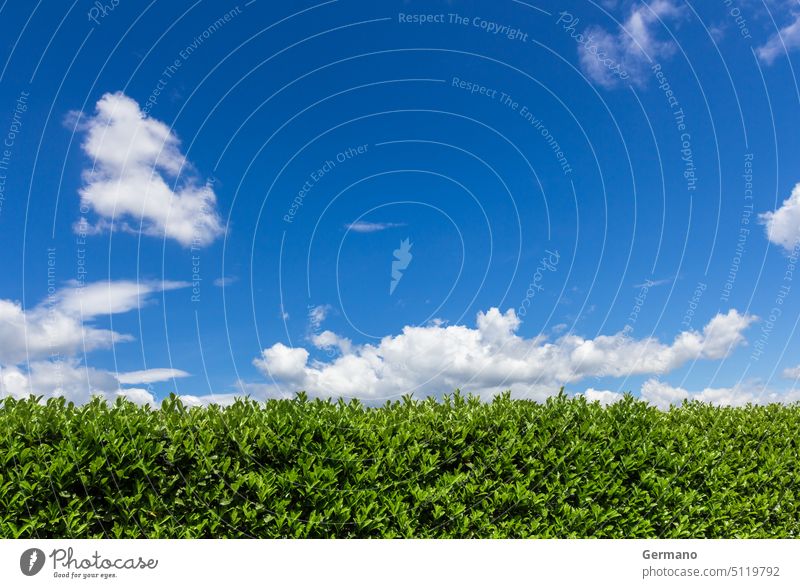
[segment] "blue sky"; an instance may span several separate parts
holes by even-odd
[[[489,398],[503,389],[537,400],[565,388],[608,403],[628,389],[661,406],[689,397],[725,404],[796,400],[800,361],[796,332],[800,302],[794,280],[800,224],[797,57],[800,52],[800,18],[792,1],[694,3],[679,0],[564,2],[557,12],[543,2],[153,2],[147,6],[112,0],[95,3],[2,3],[0,67],[0,232],[6,267],[0,283],[0,395],[63,395],[80,403],[94,394],[154,403],[173,390],[192,403],[227,402],[236,394],[281,398],[297,391],[380,402],[408,393],[422,396],[460,389]]]

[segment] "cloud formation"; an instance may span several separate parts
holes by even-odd
[[[579,60],[584,73],[595,82],[606,88],[616,87],[620,80],[620,72],[625,73],[624,78],[638,85],[643,85],[646,79],[648,63],[672,56],[675,50],[674,43],[660,39],[654,30],[660,22],[679,18],[683,13],[683,9],[674,0],[651,0],[650,2],[635,5],[625,21],[615,31],[610,32],[598,26],[588,27],[583,33],[583,42],[579,44]],[[609,62],[618,65],[617,69],[609,68]]]
[[[623,399],[623,394],[618,392],[603,390],[597,390],[593,388],[588,388],[583,394],[588,402],[598,402],[604,406],[610,405]]]
[[[63,397],[67,400],[79,404],[86,403],[95,395],[112,402],[119,397],[124,397],[138,404],[155,404],[155,399],[149,391],[139,388],[122,388],[113,374],[82,365],[74,358],[60,361],[39,361],[30,363],[25,370],[17,366],[3,367],[0,371],[0,398],[8,396],[19,399],[26,398],[31,394],[47,397]]]
[[[378,232],[392,228],[406,226],[402,223],[382,223],[359,221],[360,222],[351,223],[345,226],[348,230],[361,233],[369,233]]]
[[[146,384],[189,375],[178,369],[154,369],[117,375],[80,364],[79,356],[97,349],[108,348],[118,343],[133,340],[131,336],[94,326],[91,321],[97,317],[128,312],[148,304],[155,293],[188,286],[183,282],[157,281],[144,282],[112,281],[82,285],[72,282],[32,309],[24,309],[19,302],[0,299],[0,397],[9,396],[20,398],[33,394],[46,397],[62,396],[76,403],[85,402],[93,395],[100,395],[110,400],[122,395],[138,402],[154,403],[151,393],[139,388],[123,388],[123,385]]]
[[[167,368],[156,368],[154,369],[143,370],[116,374],[116,378],[120,384],[148,384],[169,381],[178,378],[182,378],[190,376],[190,374],[182,370]]]
[[[744,341],[744,331],[756,318],[733,310],[713,317],[701,331],[683,331],[669,345],[654,338],[633,339],[624,333],[586,339],[571,333],[551,341],[543,335],[527,339],[516,335],[520,322],[512,308],[503,314],[496,308],[478,313],[476,328],[435,324],[424,326],[406,326],[399,335],[385,337],[377,344],[355,345],[327,330],[311,341],[318,348],[338,347],[340,355],[329,361],[311,360],[311,353],[303,347],[291,348],[279,342],[263,351],[253,364],[288,392],[303,390],[314,396],[334,396],[382,399],[409,393],[420,395],[437,395],[455,388],[487,397],[510,388],[518,395],[541,399],[555,393],[560,386],[590,377],[620,377],[639,374],[665,374],[691,361],[703,359],[722,359]]]
[[[782,371],[782,377],[786,379],[793,379],[795,380],[800,379],[800,365],[786,368]]]
[[[764,213],[759,215],[759,219],[765,227],[768,240],[773,243],[780,246],[790,253],[800,244],[800,182],[794,186],[790,195],[777,210]]]
[[[192,167],[181,152],[178,138],[164,123],[144,116],[137,102],[120,92],[106,94],[97,102],[95,113],[78,126],[86,135],[81,147],[93,162],[92,167],[83,171],[84,186],[80,189],[81,203],[101,217],[99,223],[91,227],[85,218],[78,224],[79,230],[88,231],[112,228],[143,233],[150,236],[173,239],[185,247],[203,247],[211,243],[225,231],[216,208],[217,199],[211,185],[199,182],[192,174]]]
[[[780,392],[768,389],[764,387],[745,383],[732,387],[706,388],[698,392],[692,392],[680,387],[675,387],[655,379],[649,379],[642,385],[641,397],[659,408],[666,409],[671,405],[679,405],[685,400],[697,400],[702,402],[720,406],[743,406],[749,403],[754,404],[787,403],[800,401],[800,391],[791,390],[787,392]]]
[[[19,302],[0,299],[0,365],[17,364],[24,361],[43,359],[54,355],[72,356],[79,352],[111,347],[113,344],[133,340],[130,336],[93,326],[89,321],[97,316],[123,313],[138,308],[149,302],[151,295],[158,292],[187,286],[183,282],[139,282],[119,281],[91,283],[82,287],[75,282],[71,282],[64,288],[55,293],[51,299],[29,310],[24,310]]]
[[[786,55],[791,51],[800,47],[800,13],[793,16],[793,21],[782,28],[770,37],[767,42],[756,49],[756,54],[761,62],[767,65],[771,65],[782,55]]]

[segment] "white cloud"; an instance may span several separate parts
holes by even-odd
[[[770,66],[779,57],[799,47],[800,47],[800,13],[793,16],[793,21],[771,36],[766,43],[756,49],[756,53],[760,61]]]
[[[602,390],[596,390],[592,388],[588,388],[583,394],[586,398],[587,401],[591,402],[598,401],[601,405],[606,406],[622,400],[624,396],[622,393]]]
[[[103,395],[107,400],[113,402],[116,398],[121,397],[139,405],[146,405],[155,406],[156,402],[155,397],[147,390],[135,388],[131,388],[127,389],[121,389],[117,391],[112,395]]]
[[[782,377],[786,379],[800,379],[800,365],[787,368],[782,371]]]
[[[676,50],[673,42],[660,40],[654,30],[661,21],[678,18],[683,14],[683,9],[676,3],[671,0],[652,0],[648,3],[637,4],[633,7],[628,17],[616,31],[610,32],[596,26],[587,28],[583,33],[584,42],[579,45],[579,57],[581,66],[588,77],[597,83],[608,88],[616,86],[620,78],[620,73],[627,74],[627,78],[639,85],[643,84],[646,78],[648,64],[670,56]],[[613,63],[620,70],[615,72],[607,63]]]
[[[349,353],[352,348],[352,344],[350,340],[339,336],[331,331],[327,330],[312,336],[311,341],[316,348],[330,350],[337,349],[343,353]]]
[[[144,302],[152,293],[183,288],[190,286],[188,282],[164,281],[112,281],[91,283],[81,287],[76,281],[70,281],[68,286],[56,294],[57,303],[62,310],[68,313],[85,319],[97,316],[124,313],[141,307]]]
[[[79,405],[86,402],[96,395],[113,402],[117,397],[125,397],[139,404],[154,404],[155,400],[148,391],[141,389],[122,389],[113,374],[82,365],[75,359],[60,361],[46,361],[32,362],[25,371],[16,366],[0,368],[0,397],[9,396],[20,399],[26,398],[31,394],[47,397],[62,397]]]
[[[177,398],[186,406],[191,407],[206,407],[210,405],[229,406],[233,404],[237,399],[246,397],[246,395],[240,394],[229,393],[227,394],[211,394],[198,396],[194,395],[181,395]],[[259,398],[256,400],[265,400]]]
[[[302,348],[291,348],[281,343],[277,343],[271,347],[262,351],[262,357],[253,361],[254,365],[263,372],[268,372],[278,379],[290,381],[302,379],[309,356],[308,351]]]
[[[253,364],[287,391],[304,390],[315,396],[356,396],[364,398],[384,398],[409,393],[438,395],[456,388],[486,396],[508,389],[522,396],[543,398],[554,393],[561,385],[593,376],[619,377],[640,374],[665,374],[695,359],[722,359],[744,341],[743,332],[756,318],[733,311],[715,316],[702,331],[684,331],[669,345],[652,338],[635,340],[622,333],[589,339],[567,334],[551,342],[544,334],[528,339],[515,335],[520,322],[512,308],[505,313],[493,308],[477,315],[477,327],[431,325],[420,327],[406,326],[400,335],[384,337],[379,344],[355,345],[328,332],[319,336],[318,344],[337,345],[342,353],[330,361],[310,360],[310,352],[303,348],[290,348],[280,342],[265,350]]]
[[[406,226],[402,223],[381,223],[358,221],[360,222],[351,223],[345,226],[348,230],[361,233],[370,233],[377,232],[392,228]]]
[[[761,223],[765,225],[767,237],[769,241],[784,248],[788,252],[792,251],[800,241],[800,182],[794,186],[790,195],[777,210],[764,213],[758,216]]]
[[[87,322],[99,316],[124,313],[147,304],[155,292],[187,286],[179,282],[145,282],[139,283],[121,281],[92,283],[82,287],[73,282],[57,292],[47,301],[27,310],[16,301],[0,300],[0,396],[25,397],[31,394],[48,397],[60,396],[77,403],[86,402],[95,394],[111,400],[123,395],[138,403],[152,403],[154,397],[146,390],[120,387],[125,384],[145,384],[187,374],[179,370],[156,369],[117,375],[81,364],[77,357],[96,349],[110,347],[116,343],[133,340],[130,336],[109,330],[97,328]]]
[[[156,368],[154,369],[142,370],[117,374],[117,380],[122,384],[146,384],[169,381],[173,379],[180,378],[189,377],[190,374],[182,370],[167,368]]]
[[[790,403],[800,400],[800,391],[777,392],[764,387],[751,384],[743,384],[728,388],[706,388],[698,392],[692,392],[680,387],[675,387],[655,379],[649,379],[642,385],[641,398],[662,409],[667,409],[671,405],[680,405],[683,400],[697,400],[702,402],[720,406],[742,406],[748,404]]]
[[[81,201],[102,218],[96,228],[103,229],[113,225],[124,230],[140,230],[147,235],[174,239],[184,247],[208,245],[224,232],[216,206],[216,196],[210,185],[199,183],[195,177],[185,177],[193,170],[180,150],[179,140],[164,123],[144,116],[137,102],[122,93],[106,94],[97,102],[95,114],[79,126],[87,134],[81,147],[93,160],[93,166],[83,172],[84,184],[80,191]]]
[[[52,355],[70,356],[82,350],[90,351],[101,348],[107,348],[118,342],[129,341],[131,337],[109,330],[97,328],[83,323],[79,316],[66,313],[58,307],[39,306],[26,312],[17,301],[0,300],[0,365],[12,365],[28,360],[42,359]]]
[[[186,406],[196,406],[200,407],[214,404],[222,406],[226,406],[232,404],[239,398],[249,398],[258,401],[264,401],[268,399],[290,399],[294,397],[294,392],[289,392],[273,384],[244,382],[240,380],[236,385],[237,392],[216,393],[197,396],[195,395],[182,395],[178,397]]]
[[[226,277],[221,277],[214,280],[213,284],[218,287],[224,288],[238,281],[238,277],[234,276],[224,276]]]
[[[122,313],[138,308],[147,303],[155,292],[184,287],[188,284],[180,282],[139,282],[115,281],[86,284],[82,287],[73,281],[53,295],[52,300],[38,305],[30,310],[24,310],[18,302],[0,299],[0,365],[12,365],[29,360],[33,361],[55,355],[72,356],[79,352],[111,347],[115,343],[133,340],[130,336],[92,326],[85,321],[99,316]]]

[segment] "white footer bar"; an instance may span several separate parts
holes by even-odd
[[[353,587],[408,586],[615,586],[694,586],[769,587],[800,586],[800,542],[795,540],[0,540],[0,586],[172,586],[210,586],[216,583],[244,582],[267,586],[313,585]]]

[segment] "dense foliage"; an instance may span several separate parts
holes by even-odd
[[[406,399],[373,409],[356,402],[309,401],[304,397],[270,402],[238,401],[230,407],[187,408],[172,396],[159,409],[143,408],[121,400],[112,407],[97,400],[81,407],[54,400],[0,400],[0,537],[724,537],[800,537],[800,460],[798,454],[800,406],[716,408],[694,402],[665,412],[630,397],[608,408],[561,394],[543,404],[501,397],[488,404],[456,394],[439,402]]]

